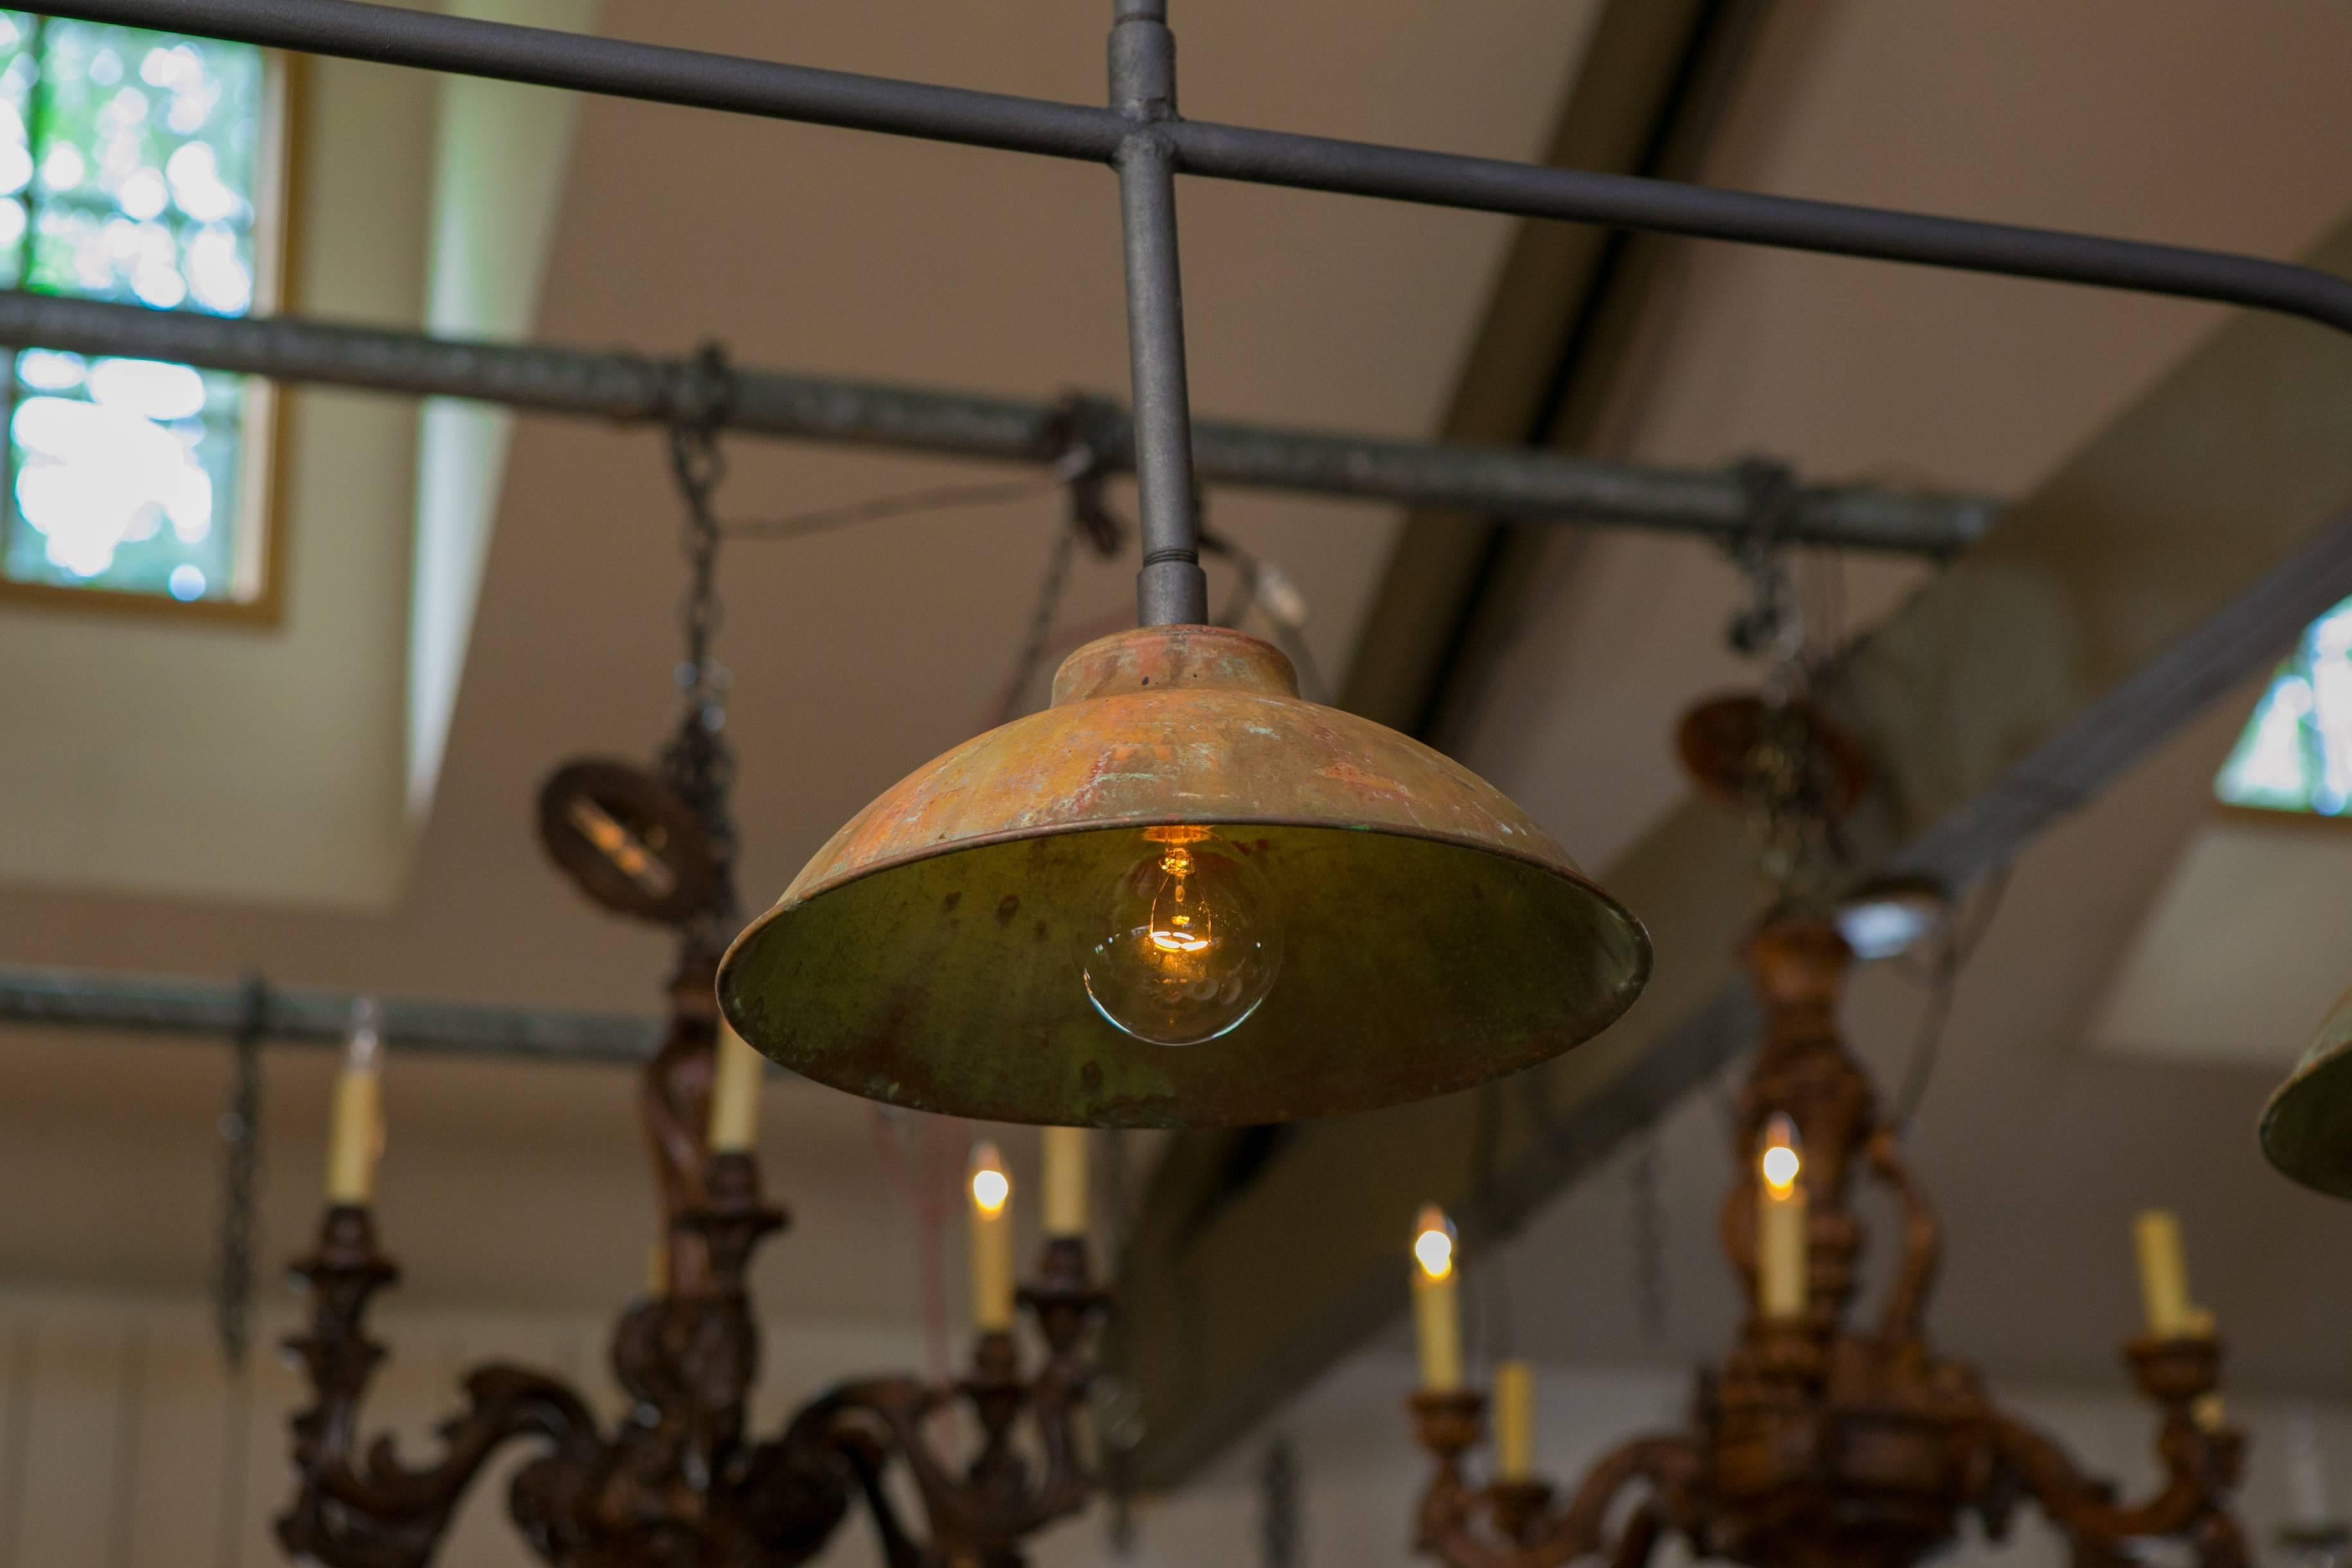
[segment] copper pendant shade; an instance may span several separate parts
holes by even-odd
[[[868,1098],[928,1110],[999,1121],[1160,1128],[1251,1124],[1376,1108],[1459,1089],[1548,1058],[1596,1034],[1626,1009],[1648,976],[1650,944],[1639,923],[1498,791],[1430,748],[1367,720],[1301,700],[1288,659],[1259,639],[1223,628],[1181,625],[1125,632],[1079,648],[1058,670],[1050,708],[974,738],[909,775],[839,831],[725,956],[718,985],[726,1016],[749,1042],[794,1071]],[[1284,930],[1282,970],[1260,1005],[1222,1038],[1178,1049],[1131,1037],[1096,1013],[1076,957],[1109,890],[1154,830],[1213,828],[1270,887]]]
[[[2273,1095],[2264,1110],[2259,1128],[2264,1155],[2280,1172],[2314,1189],[2339,1197],[2352,1197],[2352,991],[2337,1002],[2291,1077]]]

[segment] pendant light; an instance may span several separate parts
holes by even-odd
[[[741,1036],[793,1070],[871,1099],[983,1120],[1144,1126],[1238,1125],[1362,1110],[1458,1089],[1542,1060],[1603,1029],[1633,1000],[1650,964],[1646,935],[1526,814],[1467,770],[1402,733],[1299,698],[1290,661],[1260,639],[1209,626],[1171,626],[1117,634],[1076,651],[1056,673],[1051,707],[971,740],[901,781],[836,834],[729,952],[719,977],[722,1006]]]
[[[1184,358],[1171,146],[1161,127],[1175,117],[1174,47],[1162,0],[1118,0],[1109,49],[1112,106],[1132,125],[1118,153],[1142,555],[1138,629],[1081,647],[1057,672],[1051,708],[971,740],[903,780],[838,832],[730,950],[719,974],[721,1005],[741,1036],[792,1069],[866,1098],[987,1120],[1142,1127],[1255,1123],[1362,1110],[1458,1089],[1542,1060],[1599,1032],[1631,1005],[1649,969],[1647,936],[1524,813],[1467,771],[1400,733],[1301,699],[1289,661],[1265,642],[1207,624]]]
[[[2301,1184],[2334,1196],[2352,1198],[2352,991],[2336,1003],[2291,1077],[2273,1096],[2261,1118],[2260,1139],[2263,1153],[2277,1169]]]

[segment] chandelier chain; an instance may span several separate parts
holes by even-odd
[[[243,1369],[250,1342],[250,1310],[254,1276],[252,1258],[256,1184],[260,1157],[261,1045],[269,1005],[268,987],[257,974],[245,983],[239,1019],[233,1039],[232,1079],[227,1102],[216,1124],[224,1147],[224,1194],[219,1251],[214,1282],[214,1301],[216,1335],[226,1366],[234,1373]]]
[[[687,511],[680,543],[688,566],[688,584],[680,610],[685,656],[675,675],[683,700],[678,730],[662,755],[663,774],[700,819],[719,869],[710,906],[701,924],[729,928],[697,932],[716,942],[729,936],[740,910],[733,875],[737,838],[730,802],[735,770],[734,752],[723,733],[730,672],[714,658],[713,646],[724,615],[717,589],[718,559],[724,531],[716,512],[716,494],[727,473],[720,437],[734,399],[735,381],[723,347],[715,342],[707,344],[683,367],[673,394],[668,438],[669,467]]]

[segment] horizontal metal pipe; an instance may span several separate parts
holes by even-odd
[[[684,363],[630,354],[442,339],[289,317],[234,319],[0,290],[0,343],[173,361],[290,382],[490,402],[531,410],[635,423],[664,420],[688,382]],[[1192,426],[1196,470],[1204,482],[1458,510],[1518,519],[1660,528],[1729,539],[1748,523],[1751,496],[1736,474],[1615,465],[1528,449],[1469,447],[1202,420]],[[742,371],[737,374],[727,424],[747,434],[858,444],[966,458],[1051,462],[1065,435],[1055,405],[1006,398]],[[1804,489],[1782,532],[1791,542],[1935,555],[1951,555],[1979,538],[1998,510],[1991,500],[1829,486]],[[1082,403],[1086,437],[1108,468],[1132,468],[1132,431],[1124,410],[1106,400]]]
[[[2264,258],[1485,159],[1196,121],[1166,123],[1182,173],[1213,177],[2208,300],[2281,311],[2352,331],[2352,280]],[[1128,125],[1109,110],[773,63],[341,0],[54,0],[49,14],[222,37],[303,51],[649,100],[1066,158],[1111,162]]]
[[[245,984],[74,970],[15,967],[0,969],[0,1023],[230,1037],[245,1025],[250,1003]],[[392,1049],[597,1064],[635,1065],[649,1058],[658,1045],[662,1026],[652,1018],[467,1005],[437,1001],[390,999],[382,1001],[382,1035]],[[265,987],[261,994],[261,1033],[268,1041],[320,1046],[339,1045],[348,1033],[355,995],[324,991]]]

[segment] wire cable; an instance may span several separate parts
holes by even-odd
[[[1041,494],[1064,486],[1065,479],[1056,473],[1018,479],[933,486],[763,520],[740,520],[721,523],[719,531],[727,536],[748,540],[775,540],[797,538],[896,517],[1004,502]]]
[[[2000,906],[2010,879],[2011,865],[2006,863],[1992,872],[1971,906],[1965,932],[1958,929],[1958,919],[1939,946],[1930,981],[1930,991],[1900,1084],[1892,1125],[1898,1137],[1906,1133],[1919,1110],[1934,1074],[1954,1004],[1958,978],[1986,934]]]

